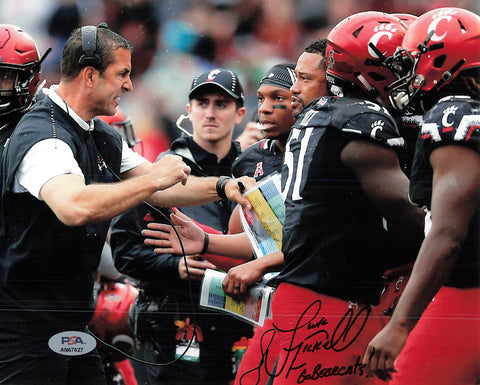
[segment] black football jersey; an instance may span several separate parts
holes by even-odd
[[[412,171],[409,194],[412,202],[429,210],[431,206],[433,171],[429,161],[430,154],[437,148],[447,145],[457,145],[469,147],[480,155],[480,102],[467,97],[451,96],[441,100],[430,110],[424,116],[421,134],[418,139]],[[461,255],[446,285],[457,287],[477,287],[480,283],[480,249],[479,245],[480,231],[480,201],[479,201],[473,218],[471,222],[467,239],[462,246]],[[435,221],[433,215],[431,220]]]
[[[254,178],[258,181],[275,172],[281,173],[283,161],[283,154],[277,146],[274,139],[263,139],[251,145],[243,152],[242,152],[234,162],[232,166],[232,173],[234,177],[249,176]]]
[[[381,277],[386,265],[383,256],[385,233],[382,217],[366,196],[354,172],[342,162],[340,156],[343,149],[349,142],[360,138],[399,150],[405,148],[404,140],[399,135],[395,121],[384,108],[372,102],[348,98],[324,97],[313,102],[303,110],[292,129],[285,151],[282,172],[282,191],[286,207],[282,249],[285,257],[285,266],[278,276],[278,280],[307,287],[322,293],[348,300],[376,304],[382,287]]]

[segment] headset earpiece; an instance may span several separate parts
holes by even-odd
[[[92,66],[95,68],[100,68],[102,64],[102,60],[99,54],[94,51],[96,51],[97,29],[100,28],[108,28],[108,26],[105,22],[101,22],[98,27],[92,26],[83,26],[81,29],[82,49],[83,53],[79,59],[79,64],[83,66]]]

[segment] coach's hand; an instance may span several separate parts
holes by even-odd
[[[184,186],[191,171],[190,167],[185,164],[179,156],[170,154],[165,156],[157,162],[153,164],[151,171],[149,173],[149,177],[151,177],[158,182],[158,190],[164,190],[180,182],[181,182]]]

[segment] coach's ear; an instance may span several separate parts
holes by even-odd
[[[87,66],[80,71],[80,76],[82,76],[83,82],[87,88],[93,88],[96,83],[96,74],[99,72],[90,66]]]

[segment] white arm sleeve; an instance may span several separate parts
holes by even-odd
[[[44,184],[50,179],[56,176],[66,174],[76,174],[85,178],[75,158],[71,149],[65,141],[51,138],[43,140],[35,144],[27,153],[23,159],[17,172],[15,177],[14,192],[23,192],[28,191],[34,196],[41,200],[39,193]],[[147,161],[128,147],[127,143],[123,140],[121,172],[125,172]]]
[[[121,164],[120,173],[122,173],[134,168],[143,163],[147,160],[140,155],[129,148],[127,143],[123,139],[122,156],[122,160]]]
[[[85,177],[73,155],[71,148],[62,140],[52,138],[43,140],[37,143],[27,152],[20,165],[15,176],[14,192],[23,192],[27,191],[37,198],[41,200],[39,194],[40,190],[47,181],[56,176],[66,174],[76,174]]]

